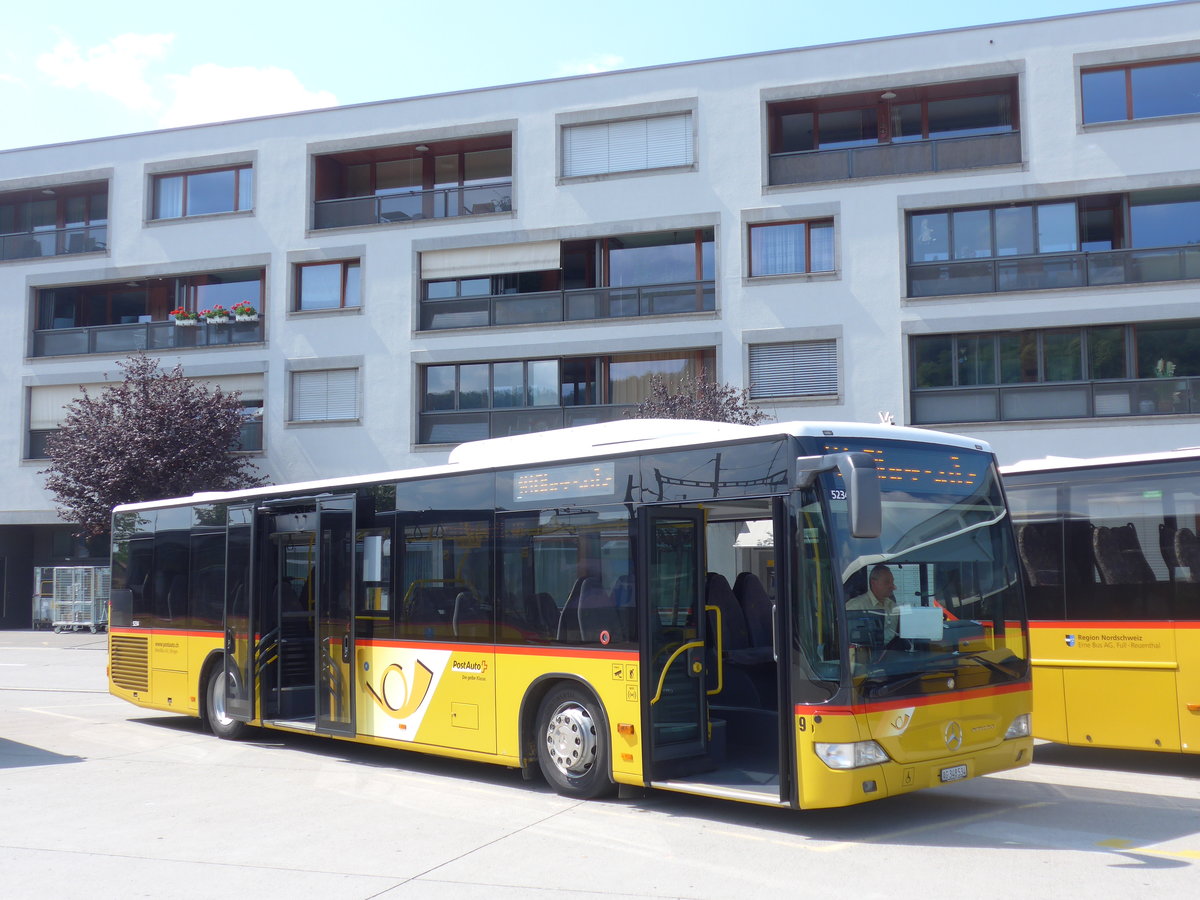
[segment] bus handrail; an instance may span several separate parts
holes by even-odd
[[[703,647],[703,641],[695,641],[683,644],[675,650],[667,660],[663,667],[659,677],[656,693],[650,702],[652,706],[657,703],[661,698],[666,675],[670,667],[678,656],[686,651],[699,647]]]
[[[722,619],[721,610],[716,605],[705,605],[705,611],[714,613],[716,618],[716,648],[717,670],[717,687],[706,692],[709,697],[723,692],[723,652],[722,629]]]

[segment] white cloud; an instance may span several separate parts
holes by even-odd
[[[208,63],[194,66],[187,75],[166,75],[166,86],[172,98],[159,120],[161,126],[170,127],[303,110],[337,105],[337,96],[327,91],[309,91],[292,71],[275,67],[227,67]]]
[[[84,88],[113,98],[131,110],[153,112],[161,107],[146,76],[146,71],[150,64],[164,58],[174,34],[127,34],[118,35],[109,42],[83,51],[69,38],[62,38],[51,52],[39,55],[36,62],[37,69],[49,76],[54,85],[69,88]]]
[[[561,76],[592,74],[613,70],[622,67],[625,61],[623,57],[612,54],[603,54],[589,59],[568,62],[561,64],[556,75]]]

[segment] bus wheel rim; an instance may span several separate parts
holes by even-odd
[[[575,777],[586,774],[595,762],[597,750],[596,729],[588,710],[576,703],[565,703],[558,707],[550,718],[547,728],[546,741],[549,757],[557,769],[565,775]]]
[[[227,714],[226,710],[225,695],[225,680],[226,676],[224,672],[219,672],[214,679],[212,701],[213,713],[215,718],[220,725],[228,725],[232,720]]]

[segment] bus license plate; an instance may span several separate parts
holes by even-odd
[[[940,782],[945,783],[965,779],[968,774],[968,769],[967,765],[963,764],[944,768],[940,771]]]

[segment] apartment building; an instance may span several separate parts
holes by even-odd
[[[0,292],[13,316],[0,338],[0,468],[1,625],[28,624],[32,566],[87,561],[105,552],[73,540],[43,488],[44,443],[79,390],[118,378],[117,360],[142,349],[193,377],[241,391],[247,415],[242,444],[272,480],[289,481],[442,462],[458,441],[617,419],[645,395],[651,375],[706,374],[743,387],[774,417],[895,422],[976,435],[991,442],[1005,463],[1032,456],[1138,452],[1200,443],[1200,41],[1200,2],[1178,3],[756,54],[0,152]],[[180,326],[173,315],[249,301],[254,320]]]

